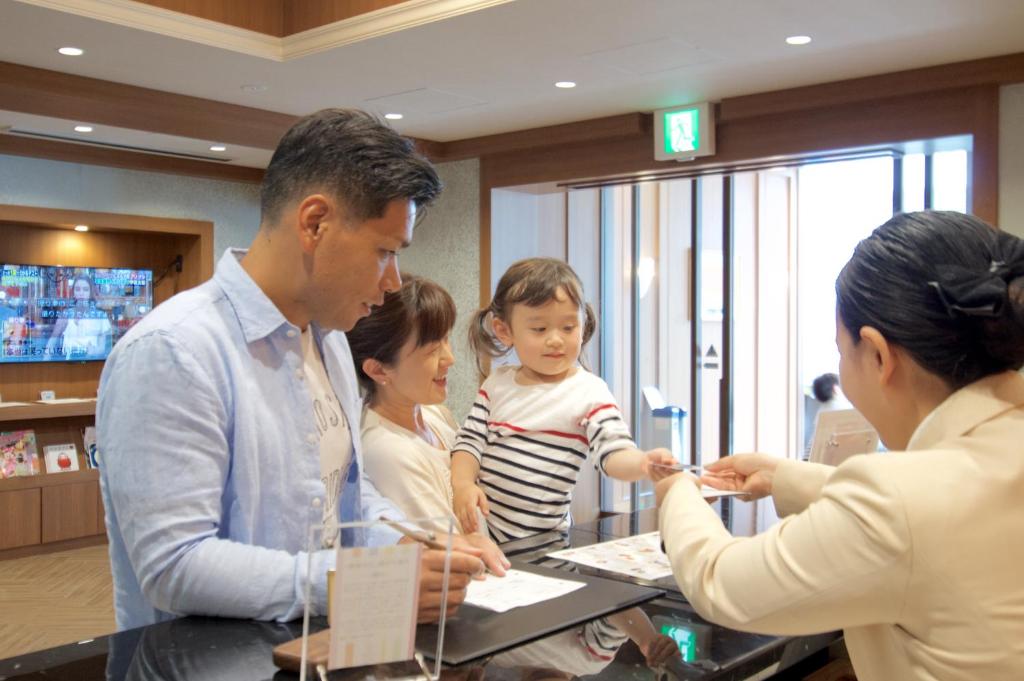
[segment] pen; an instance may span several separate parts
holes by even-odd
[[[429,548],[443,551],[447,551],[448,547],[436,540],[436,535],[432,532],[415,532],[408,529],[399,523],[391,520],[381,515],[379,520],[407,537],[423,544]]]
[[[414,532],[403,526],[399,523],[391,520],[381,515],[379,520],[405,536],[423,544],[431,549],[443,551],[448,551],[450,547],[439,542],[434,532],[429,531],[425,532]],[[479,574],[486,572],[490,574],[497,574],[485,565],[481,558],[481,564],[485,567]]]

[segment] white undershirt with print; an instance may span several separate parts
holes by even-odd
[[[352,437],[347,420],[328,378],[319,349],[312,334],[307,327],[301,334],[305,380],[311,396],[314,419],[320,440],[320,462],[321,478],[325,487],[323,510],[323,521],[326,526],[336,526],[338,522],[338,505],[347,467],[351,457]],[[325,529],[323,539],[324,548],[333,546],[339,530],[335,527],[332,531]]]

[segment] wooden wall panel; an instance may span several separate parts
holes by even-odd
[[[138,0],[142,3],[241,28],[277,37],[284,37],[282,0]],[[303,4],[310,0],[300,0],[289,4]]]
[[[969,200],[969,211],[994,225],[998,225],[999,215],[998,205],[999,169],[999,107],[1000,95],[998,87],[978,88],[971,107],[973,140]]]
[[[722,101],[719,112],[719,121],[727,121],[790,112],[808,108],[839,107],[868,100],[884,99],[957,88],[968,88],[980,85],[999,85],[1024,81],[1024,53],[1013,54],[852,79],[729,98]]]
[[[43,543],[73,539],[97,535],[104,531],[99,524],[97,512],[99,491],[99,481],[84,482],[50,486],[42,488],[42,524],[41,535]]]
[[[435,144],[434,150],[444,161],[459,160],[524,149],[574,143],[581,144],[598,144],[605,140],[631,138],[652,134],[651,115],[638,112],[564,124]]]
[[[20,490],[0,492],[0,550],[40,544],[41,539],[41,491],[37,489]]]
[[[282,135],[297,120],[297,116],[102,80],[0,61],[0,109],[66,119],[72,112],[75,120],[163,134],[235,144],[263,149],[274,149]]]

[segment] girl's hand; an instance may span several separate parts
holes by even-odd
[[[656,483],[678,472],[678,463],[675,458],[669,450],[662,448],[658,448],[649,451],[644,454],[644,458],[642,462],[642,468],[643,474],[651,480]]]
[[[724,457],[704,468],[705,472],[701,479],[702,483],[717,489],[746,492],[748,500],[766,497],[772,493],[774,473],[778,465],[779,458],[759,453],[750,454],[740,454]]]
[[[484,492],[475,484],[454,487],[453,509],[464,533],[468,534],[478,531],[477,514],[476,510],[478,507],[485,516],[489,515],[489,506]]]
[[[681,657],[681,652],[675,641],[666,635],[659,634],[648,640],[643,642],[639,646],[648,667],[657,667],[664,664],[673,658]]]

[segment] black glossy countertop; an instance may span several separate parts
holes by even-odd
[[[297,679],[297,674],[277,670],[272,661],[272,648],[301,635],[301,621],[286,624],[198,617],[188,617],[0,661],[0,679],[69,681],[178,680],[255,681]],[[484,663],[446,670],[445,679],[506,679],[535,678],[539,669],[559,670],[563,674],[549,673],[542,678],[635,679],[657,679],[666,678],[735,681],[788,668],[823,650],[839,636],[834,634],[792,638],[746,634],[707,623],[691,609],[670,578],[647,583],[666,590],[666,596],[639,606],[656,623],[669,623],[693,634],[696,643],[688,662],[676,661],[656,670],[645,666],[642,654],[633,642],[627,640],[607,663],[576,665],[568,649],[576,640],[571,631],[530,643],[494,657]],[[585,545],[657,530],[652,512],[643,511],[579,525],[567,534],[552,533],[510,543],[505,548],[511,557],[536,564],[610,577],[614,575],[551,560],[545,554],[564,547]],[[362,678],[351,673],[334,672],[329,678]],[[313,629],[323,628],[324,623],[314,620]]]

